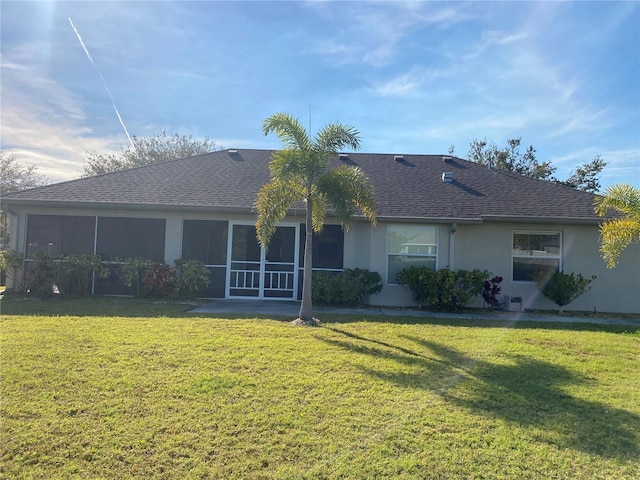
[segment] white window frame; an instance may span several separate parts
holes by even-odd
[[[545,230],[513,230],[511,237],[511,279],[513,283],[522,284],[531,284],[536,282],[529,280],[514,280],[514,260],[518,258],[523,259],[558,259],[558,272],[563,270],[563,231]],[[532,235],[557,235],[559,238],[559,249],[558,254],[543,254],[537,255],[533,254],[527,255],[518,255],[514,253],[514,236],[517,234]]]
[[[390,285],[398,285],[395,281],[389,281],[389,260],[391,256],[398,256],[422,258],[429,259],[433,258],[435,261],[435,270],[438,270],[438,249],[439,229],[438,225],[428,224],[388,224],[386,230],[386,262],[384,283]],[[431,228],[435,230],[435,253],[431,254],[423,253],[407,253],[390,252],[389,245],[389,236],[390,230],[394,227],[408,227],[427,228]]]

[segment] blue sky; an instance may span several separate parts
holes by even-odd
[[[278,139],[261,135],[262,120],[276,112],[291,112],[313,131],[333,120],[353,125],[361,131],[363,152],[445,154],[453,144],[457,156],[466,157],[471,140],[485,138],[503,146],[508,138],[521,137],[524,149],[533,144],[541,161],[551,160],[558,168],[555,176],[565,180],[571,169],[601,154],[609,163],[601,177],[603,186],[624,181],[640,187],[640,2],[219,2],[17,2],[1,1],[1,149],[13,153],[23,162],[35,164],[51,181],[71,180],[82,173],[83,151],[117,152],[128,141],[125,132],[142,137],[162,131],[208,137],[224,148],[279,148]],[[90,61],[69,21],[70,18],[95,64]]]

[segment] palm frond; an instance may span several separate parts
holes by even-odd
[[[624,249],[634,242],[640,242],[640,220],[629,218],[622,218],[606,221],[600,226],[601,242],[600,250],[603,258],[608,268],[613,268],[617,265],[619,257]]]
[[[275,133],[285,146],[285,148],[289,149],[306,151],[310,149],[311,142],[307,132],[298,119],[287,113],[277,113],[264,120],[263,125],[263,132],[265,136],[271,133]]]
[[[333,207],[336,217],[348,228],[350,219],[355,215],[358,208],[373,225],[376,225],[375,198],[373,186],[367,176],[360,168],[343,165],[327,173],[318,183],[318,188]]]
[[[303,198],[296,186],[284,181],[273,179],[262,187],[258,193],[255,205],[257,213],[256,229],[258,240],[263,247],[267,248],[271,238],[278,224],[286,215],[289,208],[295,203]]]
[[[319,151],[328,152],[334,155],[341,149],[348,147],[357,151],[360,147],[360,141],[359,132],[354,126],[333,123],[329,124],[319,131],[315,138],[315,143]]]
[[[603,216],[607,214],[608,210],[612,209],[637,219],[640,220],[640,189],[627,184],[617,184],[609,187],[605,190],[604,195],[596,198],[595,203],[595,210],[598,215]]]

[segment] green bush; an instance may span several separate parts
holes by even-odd
[[[584,277],[580,274],[557,272],[549,278],[541,275],[535,278],[538,289],[559,307],[559,311],[562,312],[563,307],[567,305],[590,289],[590,283],[597,278],[593,276],[589,279]]]
[[[107,266],[103,264],[99,255],[90,254],[81,256],[71,255],[62,258],[55,262],[55,283],[60,294],[80,296],[90,294],[94,273],[97,278],[107,278],[109,274],[109,270]]]
[[[355,306],[362,303],[365,296],[380,292],[382,285],[382,278],[378,272],[373,272],[363,269],[355,268],[357,269],[346,269],[340,272],[313,271],[312,294],[313,301],[321,304],[351,306]]]
[[[179,289],[180,297],[190,299],[196,298],[198,294],[208,287],[211,281],[209,270],[200,261],[194,260],[187,260],[179,259],[174,262],[178,274],[179,282]]]
[[[472,271],[460,270],[453,272],[447,269],[435,271],[426,266],[412,266],[401,271],[395,276],[398,283],[407,285],[411,291],[414,299],[419,305],[442,310],[456,310],[467,305],[471,299],[482,292],[485,280],[490,277],[490,272],[476,269]]]
[[[22,254],[11,249],[0,249],[0,277],[4,280],[9,279],[16,280],[15,271],[23,266],[24,258]]]
[[[149,268],[153,265],[153,261],[138,257],[125,259],[120,268],[115,268],[114,270],[121,280],[131,291],[134,297],[141,297],[144,293],[144,279]]]
[[[150,297],[167,299],[177,297],[180,289],[179,281],[175,269],[169,265],[154,263],[146,270],[143,282],[144,284],[144,290],[143,294]]]
[[[29,267],[26,274],[24,287],[26,292],[31,295],[42,298],[47,298],[54,295],[54,288],[56,277],[56,272],[53,260],[40,251],[36,251],[33,262],[29,262]]]

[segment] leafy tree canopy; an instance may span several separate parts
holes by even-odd
[[[575,168],[568,179],[564,181],[559,180],[553,176],[557,168],[550,162],[540,162],[536,156],[536,149],[530,145],[525,152],[521,152],[521,137],[506,140],[508,145],[499,148],[494,142],[476,139],[470,143],[470,149],[467,155],[468,160],[495,168],[534,178],[541,180],[552,181],[580,190],[595,193],[600,189],[599,174],[607,164],[598,153],[593,160]],[[453,153],[453,145],[448,152]]]
[[[15,155],[0,150],[0,194],[6,194],[15,191],[23,190],[44,185],[48,183],[48,179],[44,176],[38,173],[36,165],[25,164],[21,164],[18,160]]]
[[[147,137],[132,137],[133,145],[123,146],[121,152],[117,154],[107,154],[91,151],[84,151],[85,160],[83,176],[89,176],[122,170],[154,163],[158,163],[206,153],[216,150],[215,142],[206,137],[202,139],[195,138],[191,135],[181,135],[177,134],[169,135],[164,131]]]

